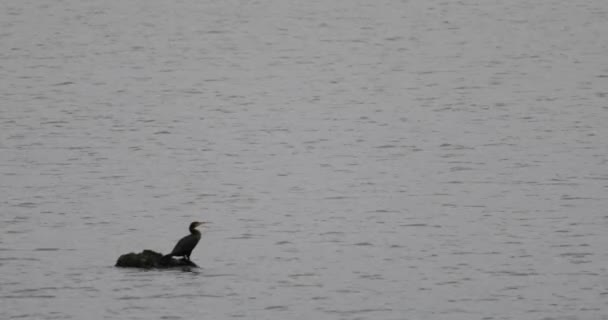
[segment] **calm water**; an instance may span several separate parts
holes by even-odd
[[[0,319],[608,319],[608,69],[608,2],[603,0],[327,1],[196,1],[29,1],[3,1],[0,12]],[[189,272],[125,270],[113,267],[118,255],[147,248],[167,253],[195,219],[212,221],[192,257],[203,268]]]

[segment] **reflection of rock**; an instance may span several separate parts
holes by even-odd
[[[161,268],[184,267],[198,267],[196,264],[190,261],[182,259],[177,259],[170,257],[163,258],[163,254],[150,250],[144,250],[140,253],[130,253],[122,255],[117,259],[116,266],[119,267],[146,268]]]

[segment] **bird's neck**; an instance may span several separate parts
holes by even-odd
[[[201,235],[200,231],[196,229],[192,228],[190,230],[191,234],[196,235]]]

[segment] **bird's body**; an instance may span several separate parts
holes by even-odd
[[[193,250],[198,243],[201,237],[200,231],[196,230],[196,227],[206,222],[195,222],[197,221],[191,223],[189,229],[191,234],[181,238],[175,246],[171,253],[162,258],[179,257],[183,257],[190,262],[190,256]]]
[[[199,241],[201,237],[201,232],[195,229],[192,234],[186,236],[180,239],[170,254],[172,256],[178,256],[176,257],[182,256],[189,260],[190,260],[190,256],[192,251]]]

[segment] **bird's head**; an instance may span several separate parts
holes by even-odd
[[[195,229],[197,227],[201,225],[207,224],[209,222],[203,221],[195,221],[191,223],[189,228],[191,229]]]

